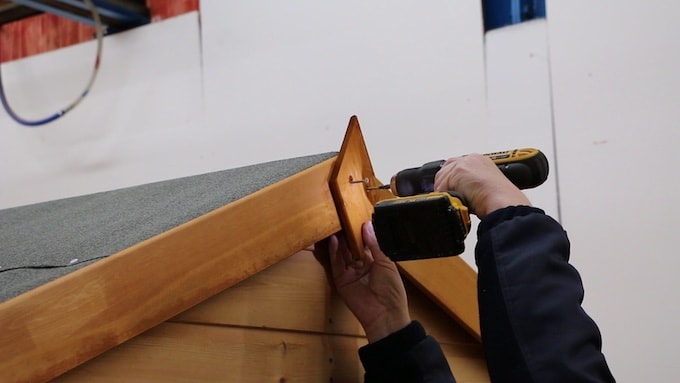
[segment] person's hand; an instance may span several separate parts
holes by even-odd
[[[530,202],[523,192],[516,187],[500,170],[494,162],[486,156],[478,154],[472,154],[464,156],[448,159],[435,175],[434,190],[439,191],[454,191],[459,193],[466,199],[471,212],[475,214],[481,219],[493,211],[509,206],[523,205],[530,206]]]
[[[404,285],[395,263],[388,258],[380,249],[370,220],[362,225],[362,234],[365,245],[363,260],[354,261],[343,235],[334,235],[328,238],[327,245],[323,242],[316,244],[314,252],[316,257],[327,269],[339,295],[357,318],[362,326],[370,343],[377,341],[405,327],[411,322]],[[327,249],[328,259],[323,256]]]

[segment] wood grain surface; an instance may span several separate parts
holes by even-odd
[[[0,304],[0,381],[15,382],[35,382],[46,381],[155,326],[206,299],[339,230],[340,225],[328,184],[328,178],[335,161],[334,157],[214,211],[123,251]]]
[[[356,351],[367,342],[359,324],[330,286],[323,269],[310,250],[303,250],[211,298],[191,309],[59,377],[55,382],[62,383],[86,382],[90,383],[119,382],[293,382],[304,383],[333,382],[363,382],[363,370]],[[447,359],[459,383],[489,382],[481,345],[415,286],[406,281],[411,316],[420,321],[441,344]]]

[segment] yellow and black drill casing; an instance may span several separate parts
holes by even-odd
[[[404,169],[393,176],[388,186],[379,188],[389,188],[396,197],[384,200],[375,204],[372,219],[379,245],[383,252],[394,261],[413,260],[460,255],[465,250],[464,241],[470,229],[470,216],[463,197],[454,192],[434,192],[434,182],[436,174],[445,163],[444,159],[427,163],[419,167]],[[543,183],[548,178],[549,168],[547,158],[540,150],[532,148],[524,148],[484,154],[496,164],[501,172],[517,187],[521,189],[533,188]]]
[[[381,201],[375,204],[372,220],[379,245],[382,251],[393,261],[399,261],[453,256],[461,254],[465,249],[464,241],[470,229],[470,218],[468,210],[460,196],[452,192],[435,192],[422,195],[402,197]]]

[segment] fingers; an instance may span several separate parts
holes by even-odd
[[[450,158],[444,163],[439,171],[435,174],[434,189],[436,191],[445,191],[452,190],[453,185],[449,186],[452,182],[451,178],[451,174],[455,172],[457,158]]]
[[[380,250],[375,233],[373,225],[371,221],[366,221],[362,226],[362,236],[365,244],[371,252],[379,252]]]
[[[371,262],[380,261],[387,261],[392,262],[384,253],[380,248],[377,239],[372,222],[368,221],[362,225],[362,236],[367,249],[370,254],[370,260],[368,259],[366,260]]]
[[[352,255],[344,235],[333,235],[315,245],[314,254],[321,264],[328,268],[335,279],[352,269],[352,273],[356,275],[362,275],[368,272],[373,264],[378,260],[382,262],[392,262],[382,251],[379,246],[372,223],[369,221],[362,225],[362,234],[365,245],[363,256],[361,260],[355,260]]]
[[[446,161],[442,168],[435,176],[435,191],[454,191],[459,193],[466,199],[469,209],[481,219],[493,211],[507,206],[518,205],[531,205],[524,194],[505,176],[494,162],[487,156],[479,154],[472,154],[461,157],[453,158]]]
[[[372,257],[368,256],[361,260],[355,260],[349,248],[344,235],[333,235],[328,238],[328,259],[333,275],[337,278],[349,269],[353,269],[355,273],[363,273],[365,270],[372,262]]]

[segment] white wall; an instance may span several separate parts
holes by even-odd
[[[225,156],[228,163],[249,163],[326,150],[338,150],[350,116],[354,114],[358,116],[378,177],[385,181],[398,169],[465,152],[478,146],[484,125],[484,75],[480,8],[476,1],[454,2],[439,0],[425,3],[410,1],[350,1],[322,3],[305,0],[230,2],[208,0],[201,3],[203,35],[206,117],[213,129],[219,129],[227,140]]]
[[[579,269],[586,289],[584,307],[599,325],[603,334],[603,350],[617,379],[622,382],[650,382],[675,381],[677,374],[674,348],[680,340],[674,326],[680,318],[678,281],[674,274],[680,267],[672,241],[676,224],[673,219],[680,211],[675,201],[680,189],[674,169],[677,161],[672,158],[674,145],[680,141],[678,126],[680,111],[676,105],[680,97],[680,42],[680,29],[673,15],[680,11],[680,3],[666,0],[639,2],[601,1],[581,1],[547,3],[548,21],[536,21],[488,32],[486,40],[489,139],[511,143],[529,139],[541,142],[538,146],[554,154],[551,171],[555,177],[559,216],[570,237],[572,248],[571,262]],[[553,135],[538,128],[553,120]],[[550,206],[543,193],[533,199]],[[550,136],[555,141],[554,148],[546,144]]]
[[[73,110],[51,124],[35,128],[22,127],[11,120],[4,110],[0,110],[0,208],[77,195],[169,178],[206,167],[202,160],[206,156],[201,145],[203,125],[200,56],[200,38],[198,17],[195,13],[105,38],[101,69],[90,94]],[[95,57],[96,44],[92,42],[2,65],[3,82],[10,103],[18,114],[27,119],[42,119],[63,108],[81,93],[90,75]]]
[[[675,327],[680,319],[678,271],[680,267],[677,247],[673,242],[678,226],[676,218],[680,213],[677,197],[680,193],[675,149],[680,140],[680,109],[678,105],[680,98],[680,27],[675,16],[680,12],[680,3],[670,0],[659,0],[638,2],[610,0],[596,1],[549,1],[547,8],[555,123],[563,222],[572,240],[572,262],[580,269],[586,289],[585,307],[601,326],[604,336],[604,349],[614,371],[622,382],[674,382],[678,375],[676,347],[680,342],[680,336]]]
[[[547,157],[550,165],[549,176],[545,183],[539,187],[525,191],[534,205],[539,206],[556,219],[560,219],[558,195],[558,187],[557,160],[554,145],[553,118],[550,79],[550,69],[549,50],[547,38],[547,23],[545,19],[540,19],[486,32],[485,36],[487,120],[488,125],[486,142],[491,146],[502,148],[515,148],[530,147],[539,148]]]
[[[193,13],[106,38],[101,72],[92,92],[78,108],[53,124],[38,128],[21,128],[0,112],[0,208],[295,156],[338,150],[350,115],[358,114],[377,176],[386,182],[395,170],[454,155],[536,145],[548,154],[553,167],[550,182],[530,193],[532,200],[562,220],[572,239],[572,261],[581,271],[587,291],[584,306],[602,327],[606,355],[619,381],[673,381],[672,346],[680,341],[671,326],[679,319],[674,269],[679,268],[670,240],[678,207],[671,198],[678,194],[678,183],[673,175],[672,144],[678,142],[676,101],[680,93],[678,27],[672,18],[680,9],[673,1],[656,0],[623,5],[616,1],[548,2],[548,19],[482,35],[480,1],[350,1],[322,5],[310,0],[233,2],[201,0],[201,17]],[[49,114],[77,95],[86,80],[94,54],[94,42],[2,65],[7,91],[18,112],[31,118]]]
[[[484,124],[484,61],[481,10],[476,1],[452,3],[442,0],[427,3],[383,1],[371,2],[354,1],[323,5],[303,0],[284,2],[262,0],[243,3],[205,0],[201,2],[201,23],[195,13],[106,38],[102,68],[92,93],[76,111],[49,126],[33,130],[17,126],[2,113],[0,140],[8,145],[7,162],[19,157],[34,168],[30,175],[14,166],[3,169],[2,175],[8,184],[23,185],[33,177],[56,183],[99,176],[127,184],[127,175],[113,169],[129,166],[113,158],[95,172],[81,172],[76,168],[82,154],[63,142],[82,137],[82,125],[98,124],[92,135],[101,135],[114,152],[123,148],[108,137],[112,131],[128,130],[120,135],[134,148],[127,148],[148,161],[168,161],[162,174],[147,175],[149,179],[175,176],[205,168],[210,170],[338,149],[351,114],[358,115],[379,178],[386,180],[398,169],[481,149]],[[50,113],[80,90],[81,82],[61,84],[64,78],[85,81],[94,53],[94,42],[3,65],[9,95],[19,112],[41,107]],[[186,161],[187,153],[168,153],[172,147],[185,148],[187,140],[198,143],[204,164],[196,167],[181,166],[176,172],[168,169]],[[1,207],[29,203],[45,197],[2,188]],[[49,105],[32,98],[34,94],[66,85],[72,90],[51,96]],[[61,137],[34,148],[16,148],[16,142],[37,141],[46,134]],[[51,150],[50,157],[62,167],[35,160],[41,150]],[[54,81],[48,84],[36,79],[37,72]],[[95,159],[82,158],[83,163],[103,161],[101,152]],[[74,188],[71,193],[90,192],[92,188]],[[75,157],[72,163],[64,164],[64,155]],[[84,64],[70,71],[71,63]],[[160,162],[148,166],[158,170]],[[186,116],[175,116],[184,109]],[[87,147],[96,140],[86,140]],[[56,69],[54,63],[65,63]]]

